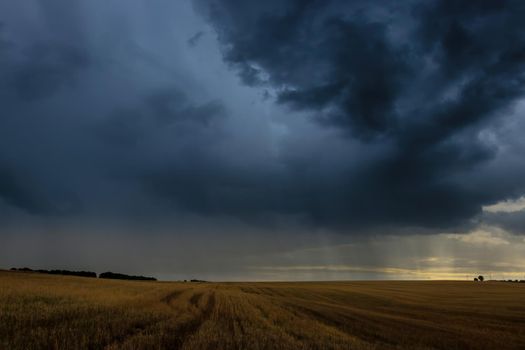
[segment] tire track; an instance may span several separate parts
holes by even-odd
[[[215,292],[210,292],[206,304],[202,309],[198,309],[199,311],[196,316],[180,324],[175,327],[173,337],[168,343],[164,344],[165,348],[174,349],[181,349],[184,345],[192,336],[198,332],[204,322],[205,323],[210,317],[215,307],[216,301]],[[204,293],[196,293],[189,299],[189,303],[197,307],[198,304]]]
[[[198,304],[203,294],[204,293],[194,293],[190,299],[190,302],[193,306],[198,307]]]
[[[161,301],[162,302],[169,305],[172,301],[180,296],[184,291],[185,290],[177,290],[173,292],[172,292],[162,298]]]

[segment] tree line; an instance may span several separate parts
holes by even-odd
[[[59,275],[75,276],[84,277],[97,278],[97,273],[90,271],[81,271],[59,270],[47,270],[41,269],[35,270],[26,267],[22,268],[10,268],[11,271],[31,272],[48,274]],[[157,279],[153,277],[140,276],[128,275],[120,273],[105,272],[98,275],[99,278],[108,279],[131,280],[152,281],[156,281]]]

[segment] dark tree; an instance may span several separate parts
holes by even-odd
[[[119,273],[108,272],[104,272],[99,275],[99,278],[106,279],[110,279],[131,280],[152,281],[156,281],[156,278],[152,277],[138,276],[127,275]]]
[[[474,281],[477,282],[478,280],[478,278],[474,278]]]
[[[481,274],[479,277],[478,275],[478,280],[481,282],[485,281],[484,280],[484,278]]]
[[[74,276],[85,277],[89,277],[96,278],[97,276],[95,272],[87,271],[80,271],[58,270],[49,270],[41,269],[33,270],[29,268],[11,268],[12,271],[18,271],[31,272],[47,274],[60,275]]]

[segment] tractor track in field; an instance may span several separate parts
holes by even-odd
[[[215,292],[203,293],[205,292],[195,292],[187,301],[187,305],[179,306],[174,305],[177,299],[181,297],[184,293],[189,291],[194,292],[190,289],[184,290],[177,290],[170,293],[161,298],[160,301],[170,307],[173,311],[173,315],[172,319],[162,320],[145,324],[138,324],[121,335],[113,338],[104,348],[107,349],[118,349],[125,346],[131,339],[142,334],[149,329],[163,322],[173,322],[174,324],[170,329],[171,333],[163,342],[163,348],[176,349],[182,348],[184,343],[194,334],[198,332],[202,324],[208,320],[215,306]],[[191,314],[183,311],[184,306],[190,306],[196,311],[192,318],[186,319]],[[203,308],[199,308],[199,301],[206,295],[208,295],[208,300]]]
[[[174,349],[181,349],[186,341],[188,341],[192,336],[198,332],[201,327],[210,317],[215,307],[216,301],[215,291],[208,293],[208,299],[205,306],[202,309],[198,308],[198,303],[205,293],[198,293],[193,295],[189,300],[190,303],[199,310],[198,314],[193,318],[177,326],[175,331],[176,335],[175,339],[169,344],[167,348]]]

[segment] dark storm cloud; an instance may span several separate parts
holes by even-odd
[[[525,42],[523,18],[525,7],[520,1],[435,1],[427,3],[370,1],[290,1],[242,2],[231,0],[198,0],[197,7],[216,28],[225,60],[235,69],[245,84],[273,88],[277,95],[277,102],[296,110],[309,112],[320,124],[342,130],[347,136],[371,145],[389,145],[379,158],[348,173],[347,179],[323,188],[317,178],[307,185],[308,178],[298,175],[297,181],[305,185],[300,190],[295,183],[284,200],[292,207],[324,222],[396,223],[447,226],[457,224],[479,212],[481,204],[494,202],[523,190],[523,181],[515,181],[504,190],[493,173],[484,179],[483,168],[497,157],[498,145],[488,143],[480,136],[482,132],[505,120],[513,106],[524,95]],[[471,188],[469,181],[486,183],[484,188]],[[300,205],[292,204],[299,192],[303,197]]]
[[[0,198],[9,205],[21,209],[30,214],[36,215],[59,216],[69,215],[78,212],[81,204],[78,199],[74,194],[63,191],[59,191],[51,193],[48,189],[36,186],[30,176],[14,169],[10,169],[4,164],[0,171]]]
[[[183,2],[136,2],[86,3],[30,1],[26,7],[16,3],[1,5],[0,54],[0,204],[15,207],[33,215],[69,214],[80,218],[169,219],[188,213],[212,221],[225,216],[260,225],[275,225],[297,221],[308,226],[343,229],[411,226],[442,227],[462,225],[480,212],[480,206],[525,193],[525,163],[518,155],[525,149],[518,141],[520,128],[508,128],[524,113],[514,103],[523,97],[525,45],[522,3],[509,1],[452,2],[326,1],[270,1],[196,0],[196,7],[215,28],[223,51],[221,56],[206,24]],[[240,76],[243,86],[233,79],[224,62]]]
[[[34,212],[38,213],[42,207],[34,197],[29,188],[25,188],[18,183],[17,178],[12,172],[4,166],[4,168],[0,169],[0,193],[6,202],[12,205],[23,208],[30,212]]]
[[[28,145],[20,145],[15,142],[9,143],[14,136],[31,128],[31,120],[26,118],[22,111],[26,105],[35,101],[51,97],[67,86],[72,86],[78,73],[89,66],[89,56],[83,50],[68,44],[62,44],[55,42],[50,42],[21,46],[15,41],[5,36],[0,25],[0,104],[1,108],[0,127],[0,135],[3,139],[0,155],[0,198],[11,205],[23,209],[32,214],[58,215],[69,214],[77,210],[79,203],[74,194],[64,191],[38,186],[38,174],[30,171],[27,166],[20,164],[31,162],[31,159],[17,159],[17,151]],[[38,118],[46,118],[47,111],[41,110],[34,115]],[[17,130],[10,134],[12,126]]]
[[[525,7],[519,2],[484,1],[477,5],[467,1],[451,2],[446,1],[430,2],[426,5],[415,5],[408,2],[393,5],[382,1],[363,2],[357,1],[270,1],[260,4],[223,0],[197,1],[214,24],[224,45],[224,58],[236,68],[245,82],[251,84],[269,84],[279,89],[278,100],[297,109],[317,111],[316,116],[325,122],[349,129],[358,137],[377,136],[392,134],[399,139],[414,128],[419,133],[437,126],[445,130],[431,135],[436,139],[428,141],[432,143],[448,135],[447,129],[455,130],[493,112],[521,92],[513,90],[521,86],[523,55],[522,15]],[[411,111],[400,110],[400,104],[418,92],[422,95],[415,101],[411,100]],[[456,88],[455,95],[446,100],[446,89]],[[478,102],[484,102],[483,107],[474,107]],[[495,92],[488,92],[488,87],[494,88]],[[485,103],[486,97],[493,100]]]
[[[129,159],[116,167],[110,167],[116,179],[130,181],[143,188],[154,197],[154,201],[165,198],[168,207],[153,215],[167,215],[178,209],[202,212],[204,208],[195,208],[193,203],[199,200],[199,195],[220,172],[220,161],[213,159],[213,147],[224,138],[222,127],[226,114],[224,106],[218,101],[212,101],[201,104],[192,104],[183,92],[171,88],[166,90],[152,92],[139,104],[131,108],[116,111],[101,124],[96,126],[95,133],[111,150]],[[124,170],[131,169],[131,173]]]
[[[174,136],[192,137],[200,129],[210,128],[214,121],[220,122],[225,114],[224,106],[218,101],[212,101],[199,105],[190,103],[184,93],[174,88],[153,92],[145,97],[142,103],[136,105],[131,108],[116,111],[96,127],[97,132],[108,144],[120,144],[124,146],[133,146],[145,138],[158,136],[158,132],[164,129],[169,129]]]
[[[0,29],[0,205],[14,207],[28,214],[38,216],[126,216],[138,212],[148,212],[148,194],[141,193],[140,179],[149,167],[154,167],[178,153],[184,155],[182,148],[193,149],[199,144],[205,144],[198,138],[207,136],[202,130],[212,129],[225,113],[223,105],[214,99],[196,103],[194,96],[187,96],[192,86],[181,80],[169,86],[149,71],[161,70],[164,76],[173,72],[163,68],[158,57],[143,57],[149,51],[143,47],[137,52],[136,38],[129,38],[126,27],[115,29],[112,22],[103,22],[99,29],[94,23],[95,19],[92,6],[61,1],[48,5],[39,0],[25,4],[2,5],[5,22]],[[94,40],[98,29],[106,33],[109,27],[113,36],[103,40]],[[111,16],[111,4],[97,8],[100,15]],[[12,215],[13,211],[1,210],[0,217],[2,221]],[[32,15],[31,24],[27,24],[27,17]]]
[[[10,67],[10,74],[5,79],[6,88],[16,93],[17,97],[27,100],[36,99],[50,96],[58,90],[73,82],[76,72],[86,66],[89,60],[87,54],[80,49],[74,47],[64,46],[50,46],[46,45],[32,47],[23,53],[22,61],[17,63]]]

